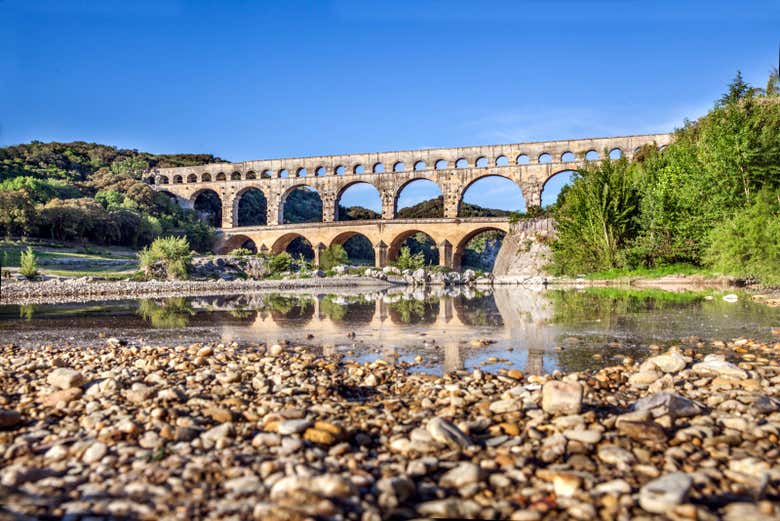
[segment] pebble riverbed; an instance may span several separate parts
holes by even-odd
[[[112,338],[99,348],[0,346],[0,519],[317,519],[372,520],[440,517],[527,520],[554,519],[722,519],[741,521],[779,518],[780,371],[780,342],[762,343],[744,339],[659,352],[641,363],[628,359],[620,366],[579,373],[525,376],[519,370],[456,372],[440,377],[411,372],[407,366],[382,360],[366,364],[323,355],[295,345],[203,344],[163,347],[142,346]]]

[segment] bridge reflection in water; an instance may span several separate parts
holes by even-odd
[[[541,374],[543,370],[545,352],[553,346],[561,331],[552,323],[553,307],[542,291],[515,288],[501,289],[478,293],[467,288],[420,290],[412,292],[377,292],[351,295],[261,294],[236,297],[205,297],[194,299],[195,307],[242,313],[243,321],[218,325],[223,341],[258,341],[270,344],[285,340],[294,343],[322,345],[326,352],[353,350],[361,359],[382,358],[390,362],[397,358],[410,359],[420,354],[426,361],[435,360],[444,372],[464,369],[466,357],[473,366],[511,347],[518,354],[525,353],[526,357],[514,357],[526,374]]]

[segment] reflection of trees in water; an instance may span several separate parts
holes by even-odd
[[[289,319],[312,318],[314,311],[314,307],[312,297],[287,296],[276,294],[271,294],[266,297],[265,304],[270,311],[274,319],[282,318]]]
[[[435,323],[438,315],[439,298],[435,297],[428,297],[423,300],[411,299],[403,299],[388,305],[390,318],[397,323]]]
[[[254,317],[255,312],[252,310],[244,308],[234,308],[236,309],[229,310],[228,313],[231,316],[238,319],[245,319]]]
[[[19,306],[19,318],[29,321],[33,318],[37,308],[34,304],[24,304]]]
[[[465,324],[471,326],[503,326],[504,322],[496,304],[495,299],[492,294],[477,294],[469,298],[463,296],[453,299],[453,303],[456,311],[461,321]]]
[[[157,301],[150,299],[143,299],[139,300],[138,309],[138,314],[156,328],[182,328],[187,326],[189,322],[189,318],[195,314],[195,312],[186,297],[176,297]]]
[[[336,322],[344,321],[346,318],[349,323],[362,322],[370,323],[373,318],[375,310],[375,306],[373,302],[367,302],[363,297],[349,298],[340,297],[335,295],[327,295],[320,300],[320,313]]]

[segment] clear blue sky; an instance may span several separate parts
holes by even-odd
[[[160,153],[209,152],[233,161],[276,157],[495,143],[667,131],[706,112],[739,68],[749,82],[764,86],[769,68],[776,64],[780,31],[780,1],[750,1],[504,1],[379,2],[360,0],[310,1],[0,0],[0,146],[38,140],[86,140]]]

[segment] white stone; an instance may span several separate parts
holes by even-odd
[[[95,463],[99,461],[106,455],[107,451],[107,447],[104,443],[100,442],[94,442],[84,453],[82,459],[83,462],[89,464]]]
[[[68,368],[57,368],[48,375],[47,382],[48,384],[61,389],[66,389],[74,387],[80,387],[85,382],[83,375],[78,371]]]
[[[685,502],[692,485],[692,478],[683,472],[674,472],[660,477],[648,483],[641,488],[639,495],[639,504],[645,510],[652,513],[664,514],[670,511],[672,508]]]

